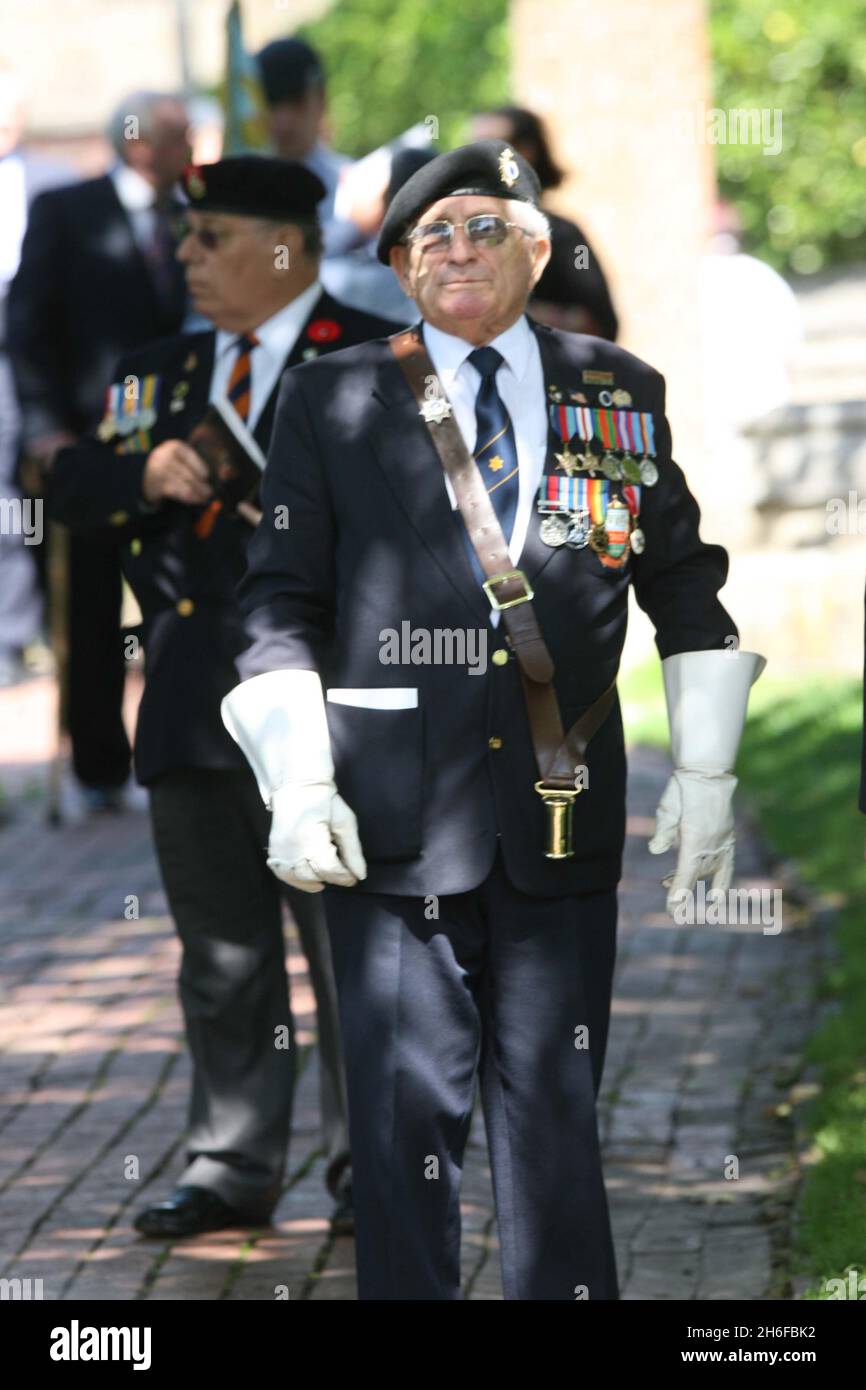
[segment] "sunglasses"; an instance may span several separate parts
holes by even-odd
[[[214,251],[225,241],[238,234],[238,229],[234,228],[226,231],[217,231],[211,228],[194,228],[186,218],[179,218],[174,225],[174,233],[178,243],[189,237],[195,238],[203,249],[209,251]]]
[[[528,229],[493,214],[478,214],[461,223],[453,223],[444,219],[418,225],[403,238],[406,244],[419,246],[422,252],[433,252],[446,250],[452,245],[456,227],[463,227],[471,244],[491,247],[500,246],[506,241],[509,229],[514,228],[528,236],[533,235]]]

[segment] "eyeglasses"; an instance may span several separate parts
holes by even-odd
[[[515,228],[526,236],[533,236],[532,232],[516,223],[508,221],[495,214],[478,214],[461,223],[453,223],[444,219],[418,225],[402,238],[406,244],[419,246],[422,252],[435,252],[447,250],[452,244],[456,227],[463,227],[470,242],[476,245],[495,247],[505,243],[509,228]]]
[[[189,237],[195,238],[203,249],[209,251],[214,251],[224,242],[246,231],[246,228],[234,227],[228,230],[222,230],[218,231],[210,227],[194,228],[186,218],[180,218],[174,224],[174,232],[178,243]]]

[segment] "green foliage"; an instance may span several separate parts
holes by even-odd
[[[362,155],[430,115],[438,118],[438,146],[445,151],[461,140],[465,119],[478,109],[503,103],[508,99],[507,0],[404,0],[339,0],[326,15],[298,32],[320,51],[327,66],[329,105],[335,148],[352,155]]]
[[[744,220],[747,247],[782,270],[811,273],[829,265],[866,257],[866,0],[710,0],[710,29],[713,57],[713,105],[723,110],[782,110],[782,152],[767,156],[762,142],[715,144],[721,192],[737,206]],[[446,150],[465,137],[465,120],[475,111],[510,99],[507,0],[338,0],[321,19],[300,31],[323,54],[329,73],[329,100],[335,147],[353,155],[364,154],[416,122],[437,117],[439,147]]]
[[[866,258],[866,0],[711,0],[711,35],[714,75],[714,104],[725,111],[735,108],[769,108],[782,110],[783,148],[777,156],[765,156],[760,145],[718,144],[715,148],[722,194],[736,205],[744,219],[747,247],[781,269],[811,273],[831,264]]]

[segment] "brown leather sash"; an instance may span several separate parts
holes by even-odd
[[[575,771],[584,761],[587,745],[612,709],[616,691],[615,679],[565,734],[553,682],[554,666],[532,606],[533,592],[524,573],[513,568],[507,542],[476,462],[469,453],[451,410],[437,419],[431,405],[431,386],[441,400],[445,400],[435,369],[419,335],[412,328],[389,338],[390,345],[429,427],[430,435],[446,474],[450,480],[474,550],[487,581],[484,587],[493,608],[499,609],[520,670],[535,757],[544,788],[575,791]]]

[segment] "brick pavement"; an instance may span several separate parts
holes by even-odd
[[[0,773],[9,815],[0,828],[0,1038],[3,1103],[0,1113],[0,1278],[42,1278],[45,1299],[354,1299],[354,1242],[331,1238],[317,1129],[315,1015],[304,962],[290,933],[289,950],[301,1069],[286,1186],[272,1227],[163,1244],[140,1240],[129,1221],[144,1198],[165,1192],[182,1165],[180,1146],[189,1076],[174,985],[178,953],[142,811],[46,829],[42,812],[50,686],[38,681],[0,694]],[[627,1300],[792,1298],[784,1270],[797,1172],[786,1100],[801,1071],[802,1045],[812,1026],[813,990],[829,948],[828,933],[786,897],[783,931],[769,936],[758,926],[677,926],[664,914],[659,862],[645,852],[655,805],[669,766],[657,750],[637,749],[631,754],[628,838],[611,1034],[599,1113],[622,1293]],[[501,1299],[495,1222],[481,1117],[476,1113],[468,1149],[463,1194],[463,1275],[469,1299]],[[740,825],[739,885],[773,888],[761,847],[750,825]],[[126,920],[132,895],[138,899],[138,919]]]

